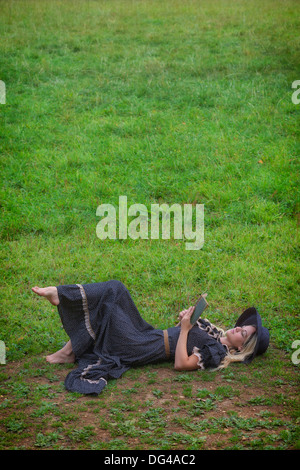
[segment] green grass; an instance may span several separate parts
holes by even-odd
[[[1,291],[0,340],[5,341],[8,362],[55,350],[66,340],[55,309],[33,296],[29,288],[34,285],[51,285],[119,279],[129,288],[142,315],[157,327],[173,326],[180,310],[189,306],[200,292],[209,292],[210,309],[206,315],[214,322],[228,328],[246,307],[256,305],[271,333],[272,348],[284,350],[290,363],[293,341],[299,338],[298,295],[298,254],[297,223],[299,219],[298,174],[300,105],[292,104],[292,82],[300,78],[298,2],[292,0],[210,1],[128,1],[11,1],[1,0],[1,62],[0,79],[6,83],[6,105],[0,105],[1,185],[0,259]],[[185,240],[99,240],[96,235],[98,205],[109,202],[117,207],[119,195],[127,195],[129,205],[140,202],[149,209],[152,203],[205,204],[205,243],[200,251],[186,251]],[[42,429],[36,440],[36,447],[60,446],[55,430],[44,437]],[[91,430],[81,425],[82,432],[68,436],[73,442],[90,434]],[[285,366],[278,361],[276,378],[285,377]],[[161,385],[153,382],[154,399],[160,399]],[[10,432],[24,429],[12,419],[8,425]],[[216,406],[216,399],[208,396],[206,405]],[[185,401],[192,392],[184,381],[185,388]],[[117,435],[114,439],[115,447],[122,446]],[[27,386],[16,391],[22,397]]]

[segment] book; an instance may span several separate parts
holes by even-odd
[[[208,304],[206,300],[207,293],[205,293],[200,296],[195,305],[195,308],[193,313],[190,319],[191,324],[195,324],[198,319],[199,319],[203,312],[208,306]]]

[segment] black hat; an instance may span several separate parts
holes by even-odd
[[[240,326],[238,327],[244,326],[251,325],[256,327],[257,340],[255,348],[253,353],[244,360],[245,363],[249,363],[253,360],[255,356],[262,354],[266,351],[269,345],[269,330],[265,327],[262,326],[262,321],[260,315],[255,307],[250,307],[243,312],[238,319],[234,327]]]

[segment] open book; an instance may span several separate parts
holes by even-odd
[[[190,319],[191,324],[195,324],[198,319],[199,319],[203,312],[208,306],[208,304],[206,300],[207,293],[205,293],[200,296],[195,305],[195,309]]]

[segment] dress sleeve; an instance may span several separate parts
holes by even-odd
[[[206,344],[199,349],[196,345],[193,349],[193,353],[198,357],[198,362],[197,364],[200,370],[212,368],[217,368],[225,356],[226,354],[225,350],[222,345],[217,343],[215,344]]]

